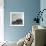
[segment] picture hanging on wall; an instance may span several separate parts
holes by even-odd
[[[24,26],[24,12],[10,12],[10,26]]]

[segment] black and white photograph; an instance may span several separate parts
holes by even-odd
[[[24,26],[24,12],[10,12],[10,25],[13,26]]]

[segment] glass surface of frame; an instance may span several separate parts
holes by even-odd
[[[10,12],[10,26],[24,26],[24,12]]]

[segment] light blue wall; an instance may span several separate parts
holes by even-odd
[[[44,22],[40,21],[40,25],[45,26],[46,28],[46,10],[43,12],[42,18],[43,16],[43,21]],[[46,0],[41,0],[40,3],[40,10],[43,11],[41,10],[46,9],[46,4]]]
[[[12,41],[17,41],[21,38],[25,36],[32,28],[32,22],[34,18],[35,16],[36,18],[36,16],[35,12],[39,10],[37,9],[40,9],[40,0],[4,0],[4,30],[5,40]],[[13,11],[17,12],[15,11],[19,12],[22,11],[20,12],[24,12],[24,24],[25,22],[24,27],[16,27],[12,26],[14,27],[10,26],[10,12],[15,12]]]

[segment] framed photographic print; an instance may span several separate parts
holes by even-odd
[[[10,26],[24,26],[24,12],[10,12]]]

